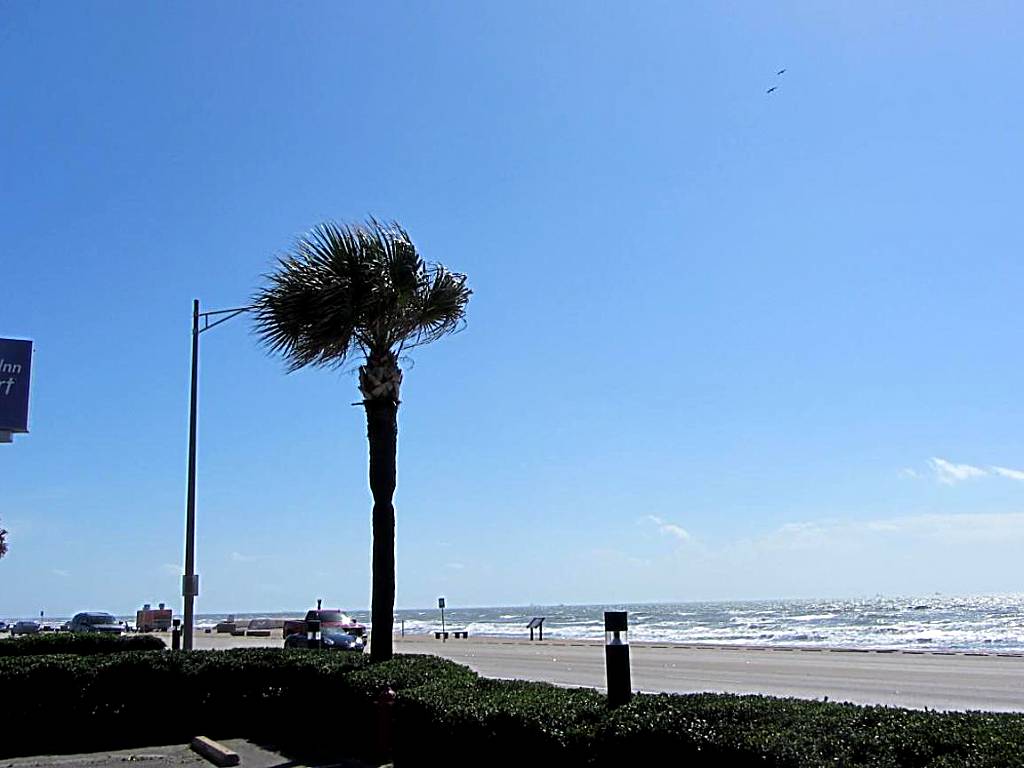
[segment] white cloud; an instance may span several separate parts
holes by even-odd
[[[662,533],[672,536],[681,541],[686,542],[692,539],[691,534],[682,527],[676,524],[666,521],[659,517],[652,515],[648,515],[645,519],[656,525]]]
[[[928,463],[936,479],[941,483],[947,485],[952,485],[972,479],[988,477],[1000,477],[1024,482],[1024,471],[1000,466],[981,467],[968,464],[959,464],[937,457],[932,457]],[[904,468],[899,471],[900,477],[920,477],[919,473],[911,468]]]
[[[1024,471],[1002,467],[994,466],[991,469],[993,473],[999,476],[1019,481],[1024,481]]]
[[[905,478],[912,479],[916,479],[920,477],[920,473],[914,469],[909,467],[903,468],[898,473],[900,477]]]
[[[681,541],[688,541],[692,538],[688,531],[677,525],[668,523],[661,527],[661,530],[666,533],[675,537]]]
[[[67,578],[71,575],[69,571],[60,569],[53,569],[53,573],[58,576],[63,578]]]
[[[448,568],[454,570],[462,570],[466,567],[463,563],[457,562],[450,562],[446,564]]]
[[[809,522],[788,523],[756,540],[755,546],[773,549],[797,549],[836,546],[895,537],[910,539],[938,539],[959,544],[983,542],[1005,542],[1011,540],[1024,540],[1024,513],[980,513],[976,514],[927,514],[859,521],[828,520]]]
[[[939,538],[957,543],[978,542],[993,542],[1004,543],[1014,540],[1024,539],[1024,513],[979,513],[977,514],[929,514],[899,519],[897,520],[901,525],[900,531],[919,537]]]
[[[932,457],[929,462],[939,482],[944,484],[951,485],[974,478],[987,476],[989,472],[985,469],[967,464],[956,464],[940,458]]]
[[[1024,505],[1013,511],[877,515],[859,519],[832,517],[797,519],[738,539],[710,542],[691,557],[674,556],[671,569],[664,565],[666,558],[657,560],[653,571],[684,594],[703,593],[709,600],[738,594],[750,597],[848,595],[931,593],[936,590],[952,594],[989,593],[1011,590],[1019,573],[1020,550],[1024,545]]]

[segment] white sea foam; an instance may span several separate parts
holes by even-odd
[[[870,599],[775,601],[735,603],[697,603],[673,605],[616,605],[630,612],[630,639],[634,641],[725,644],[791,645],[817,647],[890,648],[927,647],[931,649],[1024,652],[1024,596],[947,597],[934,595],[926,597],[879,597]],[[446,611],[447,627],[469,630],[472,634],[508,637],[529,637],[525,625],[532,616],[546,616],[545,638],[603,639],[603,606],[536,606],[528,608],[464,609],[453,608]],[[416,611],[416,621],[406,621],[406,633],[434,632],[439,628],[439,617]]]

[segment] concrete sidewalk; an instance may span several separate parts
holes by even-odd
[[[194,752],[189,744],[139,748],[117,751],[67,755],[49,755],[0,759],[0,768],[125,768],[129,765],[145,768],[211,768],[212,764]],[[270,751],[244,739],[232,739],[220,741],[240,756],[239,768],[298,768],[299,764],[280,754]],[[309,768],[372,768],[367,763],[350,760],[340,762],[308,764]]]

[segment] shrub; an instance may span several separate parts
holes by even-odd
[[[224,737],[245,734],[290,743],[306,742],[314,728],[359,742],[365,740],[359,731],[348,732],[348,712],[368,712],[368,701],[350,700],[355,689],[345,681],[353,672],[369,665],[369,658],[358,654],[272,649],[244,649],[240,650],[161,653],[137,652],[84,656],[50,654],[0,658],[0,687],[5,699],[4,737],[0,742],[0,756],[26,754],[39,750],[39,743],[31,738],[39,722],[51,722],[59,712],[59,728],[49,728],[45,750],[54,752],[110,749],[186,741],[198,733]],[[397,659],[385,682],[401,687],[404,678],[415,681],[427,676],[438,660],[423,658],[424,673],[415,674],[416,661]]]
[[[372,754],[378,733],[378,696],[389,687],[398,694],[394,707],[395,763],[398,767],[437,764],[439,756],[484,765],[538,764],[595,768],[634,763],[649,756],[669,755],[672,762],[699,768],[722,765],[767,768],[834,766],[869,768],[999,768],[1020,765],[1024,746],[1024,716],[975,713],[939,713],[754,696],[714,695],[639,695],[628,705],[609,712],[603,695],[587,689],[566,689],[542,683],[482,679],[466,667],[430,656],[402,656],[374,665],[365,655],[301,650],[251,649],[226,651],[109,653],[90,656],[36,655],[0,658],[0,686],[5,702],[0,758],[40,751],[30,737],[47,724],[46,752],[83,751],[182,742],[201,732],[216,738],[244,736],[290,750],[293,756],[319,754],[333,759]]]
[[[161,638],[153,635],[105,635],[97,633],[81,633],[58,632],[23,636],[0,640],[0,657],[53,654],[69,654],[82,656],[133,651],[164,650],[167,646]]]
[[[439,739],[455,748],[460,757],[483,764],[495,764],[507,757],[512,762],[524,762],[524,756],[533,756],[543,762],[546,756],[557,757],[558,765],[571,765],[584,761],[595,725],[607,715],[606,697],[590,689],[566,689],[543,683],[481,679],[475,684],[465,680],[452,684],[447,680],[401,692],[398,698],[397,724],[401,738],[396,744],[396,765],[424,765],[434,762],[421,745]]]
[[[628,705],[610,714],[596,730],[594,744],[597,765],[613,765],[640,750],[670,753],[694,767],[726,765],[795,767],[824,765],[914,768],[951,768],[955,766],[1018,766],[1024,742],[1024,716],[976,713],[944,713],[754,696],[704,694],[686,695],[639,695]]]

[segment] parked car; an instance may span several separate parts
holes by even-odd
[[[90,633],[121,634],[124,629],[123,625],[117,621],[112,614],[100,612],[83,612],[77,614],[71,619],[68,629],[73,632]]]
[[[336,609],[312,609],[307,612],[305,619],[307,622],[316,620],[320,622],[321,629],[328,628],[334,628],[341,629],[354,636],[361,637],[365,635],[365,626],[341,611]]]
[[[305,635],[308,621],[319,621],[321,629],[328,628],[335,628],[340,629],[351,635],[358,637],[365,637],[365,626],[341,611],[336,609],[318,609],[310,609],[303,620],[295,619],[289,619],[284,621],[282,632],[283,637],[286,638],[297,633]]]
[[[287,619],[283,622],[282,629],[282,637],[286,639],[291,635],[297,633],[306,634],[306,624],[305,620],[295,619]]]
[[[365,646],[364,636],[357,636],[339,628],[329,627],[320,631],[321,649],[363,652]],[[309,643],[305,633],[294,633],[285,638],[284,648],[309,648]]]
[[[12,637],[16,635],[31,635],[39,633],[41,631],[41,627],[39,623],[35,621],[17,621],[10,629]]]

